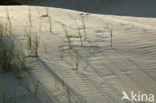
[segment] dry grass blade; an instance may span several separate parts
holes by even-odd
[[[113,44],[113,29],[111,27],[110,28],[106,22],[106,27],[110,35],[111,42],[110,45],[112,48]]]
[[[76,72],[77,70],[76,74],[77,74],[79,69],[80,61],[78,54],[78,51],[76,51]]]
[[[49,17],[49,8],[46,8],[46,16]]]
[[[41,14],[39,10],[40,9],[37,9],[40,21],[39,24],[39,32],[43,31],[42,30],[42,23]]]
[[[34,56],[37,57],[38,57],[38,53],[39,43],[39,36],[37,34],[34,38],[33,42],[34,44]]]
[[[71,48],[72,48],[71,41],[70,36],[69,38],[68,32],[64,25],[63,26],[63,27],[67,41],[68,41],[68,47]]]
[[[31,9],[29,7],[29,23],[32,28],[32,18]]]
[[[71,96],[70,91],[67,87],[66,91],[67,93],[66,92],[67,96],[68,103],[71,103]]]
[[[80,38],[81,45],[82,47],[83,43],[81,32],[80,28],[76,20],[76,26],[77,24],[79,38]]]
[[[110,33],[111,41],[111,45],[110,45],[112,48],[113,44],[113,30],[111,28]]]
[[[60,58],[63,59],[63,55],[64,49],[62,43],[61,44],[60,48],[59,46]]]
[[[48,31],[53,32],[53,25],[55,24],[53,24],[51,16],[48,16],[49,22],[49,28],[50,30]]]
[[[84,37],[85,41],[87,38],[87,34],[86,27],[86,23],[84,19],[84,17],[82,17],[81,20],[84,32],[84,35],[85,39]]]
[[[7,17],[8,23],[7,27],[8,31],[8,34],[12,34],[12,25],[10,15],[8,9],[6,7],[5,12],[5,13]]]

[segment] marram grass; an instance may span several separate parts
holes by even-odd
[[[15,43],[10,37],[6,36],[2,36],[0,40],[0,66],[4,72],[5,71],[6,71],[10,69],[12,65],[15,55]]]
[[[20,76],[21,70],[25,68],[26,66],[25,56],[22,50],[17,50],[15,39],[14,37],[13,39],[13,35],[10,36],[6,34],[4,29],[3,26],[0,25],[0,69],[4,72],[6,72],[10,70],[13,70],[16,77],[19,78],[20,78]]]

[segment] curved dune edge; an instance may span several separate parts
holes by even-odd
[[[37,1],[31,4],[36,5],[38,5],[52,7],[62,8],[74,10],[89,12],[99,14],[117,15],[122,16],[126,16],[143,17],[149,17],[154,18],[156,17],[155,10],[156,10],[155,5],[156,1],[154,0],[135,0],[81,0],[77,1],[73,0],[44,0],[39,2]]]

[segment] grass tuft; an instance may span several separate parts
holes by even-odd
[[[11,67],[14,59],[15,53],[15,43],[10,37],[4,36],[6,37],[3,36],[0,41],[0,45],[1,43],[0,48],[0,67],[1,67],[3,71],[8,71]]]
[[[27,28],[29,29],[25,28],[25,32],[26,36],[25,34],[27,46],[28,50],[28,54],[33,51],[33,46],[32,33],[31,27]]]
[[[5,72],[6,72],[10,70],[13,70],[15,75],[19,80],[21,76],[20,73],[21,75],[21,70],[23,70],[26,66],[25,56],[22,49],[21,50],[17,50],[16,43],[13,37],[11,36],[6,35],[2,26],[0,24],[0,36],[1,34],[0,39],[0,67],[4,73]]]

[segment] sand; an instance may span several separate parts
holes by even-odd
[[[10,92],[13,97],[15,92],[20,94],[16,96],[17,100],[17,103],[38,103],[69,103],[67,94],[68,89],[72,103],[124,103],[126,102],[121,100],[122,92],[125,91],[129,94],[132,91],[156,95],[156,56],[156,36],[155,34],[156,30],[154,22],[156,21],[156,18],[126,16],[99,14],[95,14],[64,9],[60,8],[48,7],[49,14],[52,18],[53,26],[53,33],[49,32],[49,24],[48,17],[46,17],[46,7],[36,6],[8,6],[8,8],[12,22],[14,33],[25,51],[28,66],[31,68],[30,75],[26,75],[29,81],[30,91],[26,89],[24,84],[19,84],[17,80],[12,77],[10,73],[4,74],[0,73],[0,90],[5,88]],[[34,58],[28,55],[27,52],[24,33],[24,27],[28,26],[28,22],[29,8],[31,9],[32,17],[32,24],[34,35],[38,34],[40,37],[39,58]],[[78,28],[76,22],[77,22],[80,28],[82,36],[84,37],[84,33],[81,18],[83,15],[86,24],[87,40],[83,41],[83,46],[81,45]],[[62,25],[64,25],[67,30],[72,41],[72,49],[68,48],[68,44]],[[5,14],[3,11],[6,7],[1,5],[0,21],[3,25],[7,21]],[[106,24],[113,29],[113,43],[111,48],[110,46],[111,40]],[[38,95],[34,95],[34,86],[38,81],[40,85]],[[78,72],[75,70],[77,57],[78,57],[80,62]],[[61,60],[59,48],[63,46],[63,57]],[[40,21],[42,25],[41,32],[39,29]],[[39,10],[42,17],[39,17],[37,9]]]

